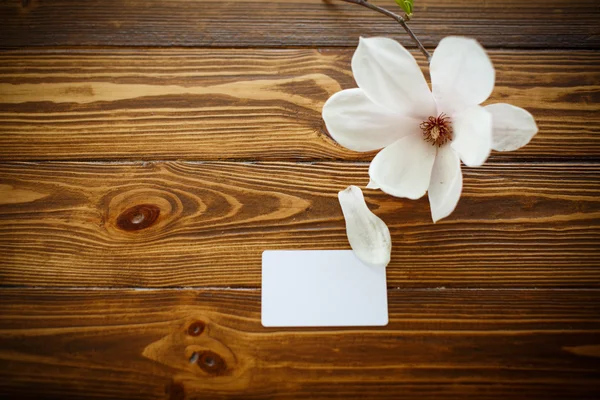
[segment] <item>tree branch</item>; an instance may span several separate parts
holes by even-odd
[[[381,7],[368,2],[367,0],[340,0],[342,1],[362,6],[387,16],[393,19],[399,23],[413,40],[416,44],[419,49],[423,54],[426,58],[429,63],[432,56],[430,54],[408,26],[405,19],[399,15]]]

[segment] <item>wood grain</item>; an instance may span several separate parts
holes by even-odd
[[[138,159],[245,160],[370,160],[374,154],[355,153],[342,148],[327,135],[321,116],[322,106],[329,96],[343,88],[356,87],[349,67],[353,50],[191,50],[86,50],[12,51],[0,53],[0,160],[93,160]],[[541,131],[530,144],[519,151],[492,155],[492,161],[532,161],[566,159],[598,159],[600,153],[600,52],[523,52],[493,51],[491,55],[497,70],[497,86],[490,102],[508,102],[528,109],[537,119]]]
[[[397,23],[371,11],[334,0],[127,0],[0,0],[0,306],[0,399],[333,399],[578,399],[600,399],[600,51],[600,4],[595,0],[556,1],[418,0],[411,26],[431,51],[445,35],[475,36],[488,49],[497,70],[497,85],[490,102],[508,102],[528,109],[536,118],[541,131],[528,146],[514,153],[493,154],[486,167],[464,170],[464,192],[456,211],[446,220],[432,224],[427,200],[398,200],[376,191],[364,191],[368,205],[390,225],[394,247],[387,273],[390,322],[387,327],[340,329],[267,329],[260,326],[260,257],[264,249],[349,249],[336,193],[350,184],[366,185],[368,154],[345,151],[328,136],[320,115],[324,100],[341,89],[355,87],[349,63],[359,36],[382,35],[413,45]],[[373,0],[396,11],[393,0]]]
[[[65,290],[5,289],[0,292],[0,375],[4,383],[0,388],[1,397],[12,398],[16,395],[39,398],[182,399],[319,399],[332,398],[355,399],[393,399],[436,398],[471,399],[592,399],[600,395],[600,292],[596,290],[392,290],[388,292],[390,320],[388,327],[341,329],[266,329],[260,325],[260,292],[253,290],[144,290]]]
[[[336,193],[351,184],[365,185],[368,181],[367,164],[337,163],[146,162],[142,163],[0,163],[0,265],[0,283],[6,285],[153,287],[193,286],[260,287],[261,251],[268,249],[349,249]],[[418,201],[393,198],[378,191],[365,192],[370,207],[391,227],[394,248],[387,281],[391,287],[599,287],[600,279],[600,167],[595,164],[500,164],[465,170],[463,198],[450,218],[433,225],[426,197]]]
[[[412,46],[407,36],[397,23],[381,15],[357,6],[334,1],[310,0],[242,0],[231,2],[216,0],[173,0],[166,2],[159,0],[102,1],[38,0],[5,0],[0,3],[0,35],[4,47],[63,45],[124,46],[210,46],[225,47],[338,46],[354,46],[358,36],[392,36]],[[579,0],[566,2],[557,0],[507,0],[500,2],[480,0],[419,0],[415,5],[415,18],[410,22],[415,32],[427,46],[434,47],[446,35],[464,35],[476,37],[487,47],[552,48],[600,48],[599,20],[600,9],[596,0]],[[393,10],[401,11],[392,0],[379,0],[377,4]]]

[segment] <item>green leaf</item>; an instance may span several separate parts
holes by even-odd
[[[395,0],[395,1],[398,5],[409,17],[412,16],[413,6],[413,0]]]

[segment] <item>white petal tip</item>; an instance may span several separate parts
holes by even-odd
[[[371,179],[370,180],[368,184],[367,183],[366,189],[370,189],[375,190],[380,189],[379,185],[376,183]]]
[[[527,111],[523,109],[509,104],[501,103],[487,105],[485,109],[491,113],[493,122],[492,143],[492,149],[496,151],[514,151],[528,144],[534,136],[538,133],[539,129],[532,115]]]
[[[431,209],[431,213],[432,221],[434,224],[449,215],[450,214],[443,216],[441,215],[433,209]]]
[[[451,214],[451,212],[446,214],[447,215],[436,215],[433,209],[432,211],[432,222],[435,224],[443,219],[447,217]]]
[[[391,256],[391,238],[389,230],[386,224],[378,217],[370,211],[366,204],[361,189],[355,186],[351,186],[339,192],[338,197],[344,216],[346,223],[346,231],[349,242],[356,256],[365,264],[374,267],[385,267],[389,264]]]

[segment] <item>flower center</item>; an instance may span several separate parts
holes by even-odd
[[[448,141],[452,141],[453,133],[451,122],[449,117],[443,113],[436,117],[431,116],[420,124],[424,140],[425,140],[439,147],[448,142]]]

